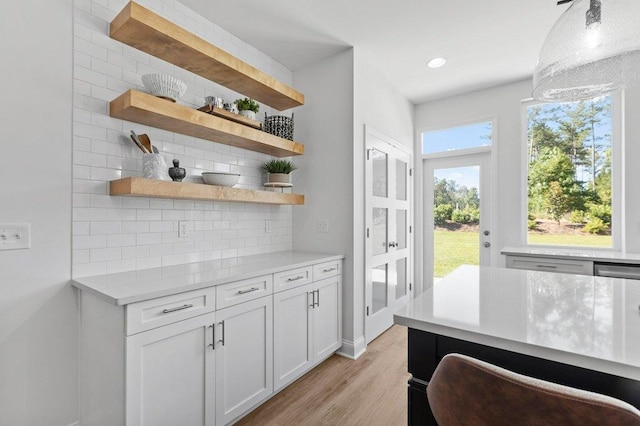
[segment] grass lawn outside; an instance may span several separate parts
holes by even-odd
[[[444,277],[462,264],[479,265],[479,232],[445,231],[435,229],[434,234],[435,250],[434,277]],[[558,235],[528,234],[529,244],[598,247],[611,247],[611,236],[607,235]]]

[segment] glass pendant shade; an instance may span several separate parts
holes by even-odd
[[[537,100],[551,102],[572,101],[593,98],[620,88],[638,84],[640,79],[640,0],[574,0],[572,4],[558,20],[545,39],[533,76],[533,97]]]

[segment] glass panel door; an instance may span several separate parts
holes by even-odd
[[[367,132],[366,189],[366,219],[365,300],[365,336],[368,343],[393,324],[393,313],[409,300],[410,288],[410,251],[411,247],[409,235],[410,219],[410,156],[379,137]]]
[[[492,240],[491,215],[490,208],[492,201],[490,170],[490,152],[426,159],[424,165],[424,216],[425,220],[424,271],[425,288],[430,287],[434,282],[448,274],[463,264],[474,265],[490,265],[492,254],[491,246]]]

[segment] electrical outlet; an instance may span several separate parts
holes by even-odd
[[[328,233],[329,231],[329,221],[325,219],[325,220],[318,221],[316,225],[316,232],[319,233]]]
[[[179,221],[179,225],[178,236],[180,238],[187,238],[188,236],[188,222],[186,221]]]
[[[265,221],[265,233],[271,233],[272,231],[272,222],[270,221]]]
[[[14,223],[12,224],[0,224],[0,250],[26,249],[30,249],[30,224],[26,223]]]

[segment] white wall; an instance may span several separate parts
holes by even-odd
[[[305,205],[297,207],[293,213],[293,248],[299,250],[345,254],[343,281],[343,341],[354,342],[353,283],[353,203],[354,193],[352,170],[354,160],[352,151],[353,141],[353,49],[349,49],[320,62],[294,72],[294,86],[306,95],[305,105],[295,110],[296,137],[305,144],[305,155],[293,159],[298,168],[294,173],[294,183],[296,191],[305,194]],[[329,220],[329,233],[316,233],[316,224],[322,220]]]
[[[308,102],[296,112],[296,125],[306,145],[306,155],[295,160],[300,167],[295,173],[295,187],[306,194],[305,207],[294,210],[294,249],[344,253],[347,257],[345,261],[343,293],[343,354],[354,357],[364,351],[364,124],[370,125],[409,148],[413,146],[413,106],[393,89],[390,84],[352,48],[332,57],[294,72],[294,86],[306,94]],[[329,220],[329,234],[315,232],[319,220]]]
[[[290,249],[292,242],[292,206],[273,206],[242,203],[118,197],[108,196],[108,184],[110,180],[142,174],[142,154],[129,139],[129,132],[147,133],[170,164],[175,157],[187,171],[189,180],[202,183],[200,172],[215,171],[241,173],[239,188],[263,189],[264,175],[260,165],[270,156],[109,117],[108,103],[132,87],[144,91],[140,76],[153,72],[169,73],[185,81],[189,90],[178,102],[189,107],[202,107],[206,95],[222,96],[229,103],[243,96],[226,88],[110,38],[108,31],[110,22],[129,0],[77,0],[75,9],[74,52],[73,235],[73,276],[77,277],[228,258]],[[291,84],[292,72],[261,52],[174,0],[140,0],[142,5],[285,83]],[[188,238],[178,238],[178,221],[188,221],[189,233]],[[264,113],[274,114],[269,107],[262,105],[258,117],[264,119]],[[266,220],[272,223],[272,232],[265,233]]]
[[[0,45],[1,71],[3,91],[0,101],[0,157],[2,161],[0,185],[0,223],[26,222],[31,224],[31,250],[0,251],[0,425],[69,425],[77,419],[77,312],[74,294],[69,282],[71,270],[71,184],[72,48],[72,0],[24,0],[3,3],[0,24],[3,41]]]
[[[624,137],[623,143],[624,157],[623,174],[625,183],[623,182],[624,205],[622,221],[625,225],[625,232],[623,238],[623,248],[630,253],[640,253],[640,190],[638,184],[640,180],[640,167],[637,166],[640,159],[640,123],[638,119],[640,115],[640,88],[627,89],[624,96],[624,113],[623,117]]]

